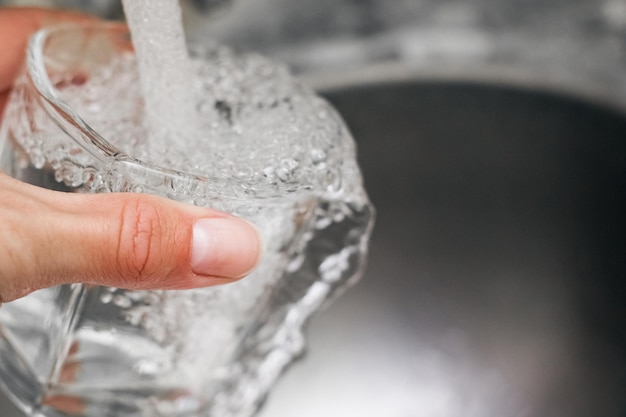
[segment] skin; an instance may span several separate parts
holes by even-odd
[[[261,247],[257,230],[245,221],[217,211],[191,206],[152,196],[140,194],[108,194],[88,195],[57,192],[26,184],[9,177],[0,171],[0,302],[11,301],[35,290],[59,284],[79,282],[133,289],[179,289],[201,287],[231,282],[248,274],[259,262]],[[63,22],[84,22],[93,19],[80,14],[28,8],[0,8],[0,120],[13,80],[23,64],[24,52],[29,35],[43,26]]]

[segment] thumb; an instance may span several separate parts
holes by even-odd
[[[22,183],[0,174],[0,301],[10,301],[37,289],[59,284],[79,282],[133,289],[179,289],[201,287],[231,282],[246,275],[255,267],[260,258],[261,246],[257,230],[244,220],[213,210],[186,205],[157,197],[140,194],[71,194],[52,191]]]

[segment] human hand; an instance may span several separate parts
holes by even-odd
[[[257,230],[244,220],[214,210],[191,206],[149,195],[124,193],[87,195],[56,192],[20,182],[0,172],[0,302],[11,301],[38,289],[64,283],[79,282],[133,289],[179,289],[201,287],[231,282],[248,274],[259,262],[261,247]],[[41,9],[20,9],[0,8],[0,118],[14,78],[22,64],[28,36],[41,27],[54,22],[87,20],[91,18],[78,14]]]

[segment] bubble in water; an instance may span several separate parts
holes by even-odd
[[[113,294],[112,294],[109,292],[105,292],[100,295],[100,300],[103,304],[107,304],[110,303],[113,299]]]
[[[281,181],[285,182],[289,182],[294,176],[296,170],[298,166],[298,161],[291,159],[284,159],[280,162],[280,166],[278,169],[276,174]]]
[[[127,296],[120,294],[118,294],[113,296],[112,302],[117,306],[121,308],[127,308],[131,307],[132,303],[132,302]]]
[[[326,162],[327,156],[326,152],[321,149],[315,148],[311,150],[311,159],[314,164],[318,166]]]

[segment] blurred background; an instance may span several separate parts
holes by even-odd
[[[626,416],[626,223],[626,0],[595,0],[198,0],[182,2],[188,38],[196,42],[221,42],[239,50],[259,52],[286,63],[337,107],[354,134],[368,191],[379,213],[373,238],[369,268],[362,282],[313,320],[309,330],[309,353],[285,375],[261,412],[262,417],[354,416],[367,417],[529,417]],[[0,0],[0,5],[39,5],[83,10],[110,19],[124,18],[118,0],[60,0],[36,1]],[[0,416],[23,417],[2,397]]]
[[[215,40],[243,51],[257,51],[288,63],[297,74],[315,74],[320,88],[400,77],[467,78],[544,85],[587,93],[620,103],[625,101],[624,40],[626,33],[626,3],[622,0],[391,0],[319,0],[315,2],[300,0],[181,0],[188,38],[195,41]],[[77,9],[109,19],[124,19],[120,0],[0,0],[0,5],[33,5]]]

